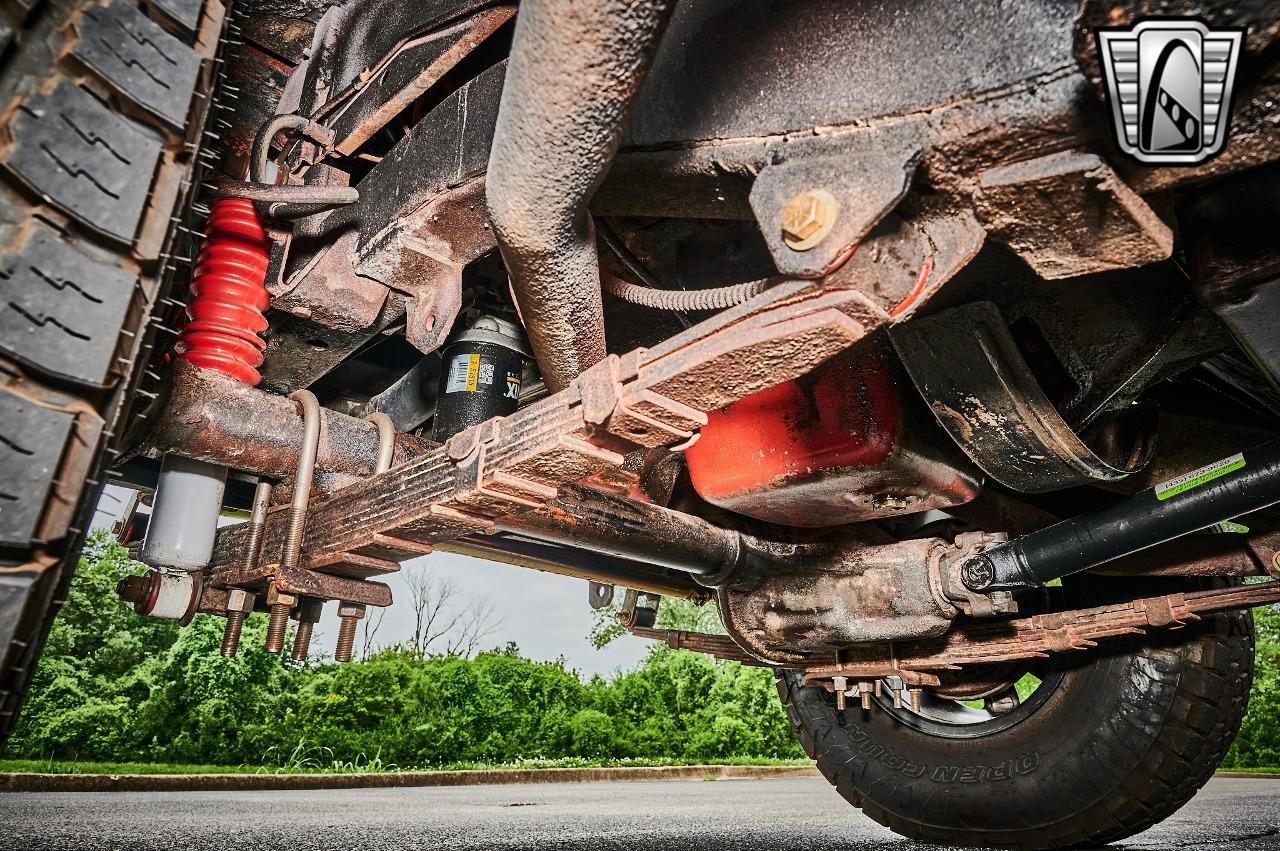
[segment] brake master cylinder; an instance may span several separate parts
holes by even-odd
[[[507,416],[518,408],[524,365],[533,357],[518,325],[491,316],[482,316],[468,329],[453,337],[443,350],[443,367],[439,384],[433,434],[435,441],[442,442],[457,433],[495,417]]]

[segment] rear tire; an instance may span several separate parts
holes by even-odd
[[[214,165],[206,151],[224,107],[215,104],[225,13],[219,0],[18,0],[0,6],[0,569],[0,742],[8,735],[54,614],[65,592],[100,489],[104,462],[120,452],[129,411],[143,408],[154,389],[144,367],[172,346],[179,306],[166,298],[175,286],[184,286],[198,222],[191,219],[190,204],[205,165]]]
[[[1238,612],[1209,617],[1192,626],[1139,639],[1112,641],[1087,654],[1063,654],[1054,663],[1062,672],[1056,688],[1016,725],[978,735],[942,736],[925,724],[905,724],[901,715],[876,707],[863,712],[855,700],[841,713],[826,690],[802,687],[796,672],[781,672],[777,684],[795,734],[824,775],[844,798],[885,827],[913,839],[952,844],[1024,849],[1044,849],[1113,842],[1151,827],[1182,807],[1215,772],[1237,732],[1246,709],[1251,681],[1254,645],[1251,613]]]

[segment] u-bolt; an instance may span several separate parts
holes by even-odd
[[[339,662],[349,661],[352,656],[358,621],[364,614],[365,606],[356,604],[340,603],[339,608],[340,626],[334,658]],[[383,473],[390,469],[393,461],[395,445],[395,427],[389,417],[381,412],[376,412],[365,418],[377,427],[379,439],[378,449],[374,469],[374,476]]]
[[[299,456],[280,567],[281,572],[298,567],[314,474],[320,432],[321,410],[316,396],[308,390],[298,390],[288,396],[300,407],[303,418],[303,438]],[[268,652],[277,652],[281,649],[291,607],[288,603],[278,602],[271,605],[268,629]]]
[[[303,389],[291,393],[289,398],[299,405],[303,418],[304,431],[293,488],[292,499],[281,561],[282,569],[292,569],[298,566],[314,475],[321,423],[321,409],[316,397],[311,391]]]
[[[381,412],[374,412],[365,419],[377,426],[379,441],[374,470],[374,476],[387,471],[392,466],[395,446],[394,442],[395,434],[394,424],[386,414]]]

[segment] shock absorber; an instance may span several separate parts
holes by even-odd
[[[231,198],[215,199],[206,226],[207,237],[197,259],[191,290],[194,295],[187,308],[188,321],[179,336],[175,355],[200,367],[215,370],[254,386],[262,379],[256,368],[262,364],[265,341],[258,335],[268,327],[264,314],[270,300],[264,284],[268,260],[268,242],[253,201]],[[141,561],[187,580],[210,562],[225,485],[227,468],[170,454],[164,458],[153,501],[153,509],[142,548]],[[182,586],[198,594],[198,583],[188,582]]]
[[[219,371],[250,385],[257,385],[262,379],[256,368],[262,364],[265,342],[260,335],[268,328],[264,313],[269,303],[269,295],[264,285],[268,261],[268,242],[261,221],[252,201],[236,198],[220,198],[214,201],[206,226],[207,238],[198,256],[191,288],[194,297],[187,307],[188,321],[179,337],[176,352],[179,357],[203,368]]]

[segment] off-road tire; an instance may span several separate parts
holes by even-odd
[[[0,742],[7,735],[74,567],[110,459],[122,452],[123,419],[144,408],[151,389],[148,365],[172,347],[180,304],[169,297],[172,289],[185,286],[200,215],[192,209],[204,168],[216,164],[209,145],[216,139],[219,108],[214,95],[220,81],[228,16],[220,0],[12,0],[0,6]]]
[[[796,736],[820,770],[844,798],[880,824],[913,839],[940,843],[1023,849],[1059,848],[1112,842],[1145,830],[1181,808],[1212,775],[1237,733],[1248,702],[1254,650],[1251,613],[1243,612],[1207,618],[1197,625],[1132,641],[1111,642],[1072,662],[1053,696],[1017,726],[976,739],[942,738],[915,730],[876,707],[864,712],[854,700],[840,713],[826,690],[802,687],[795,672],[780,673],[777,686]]]

